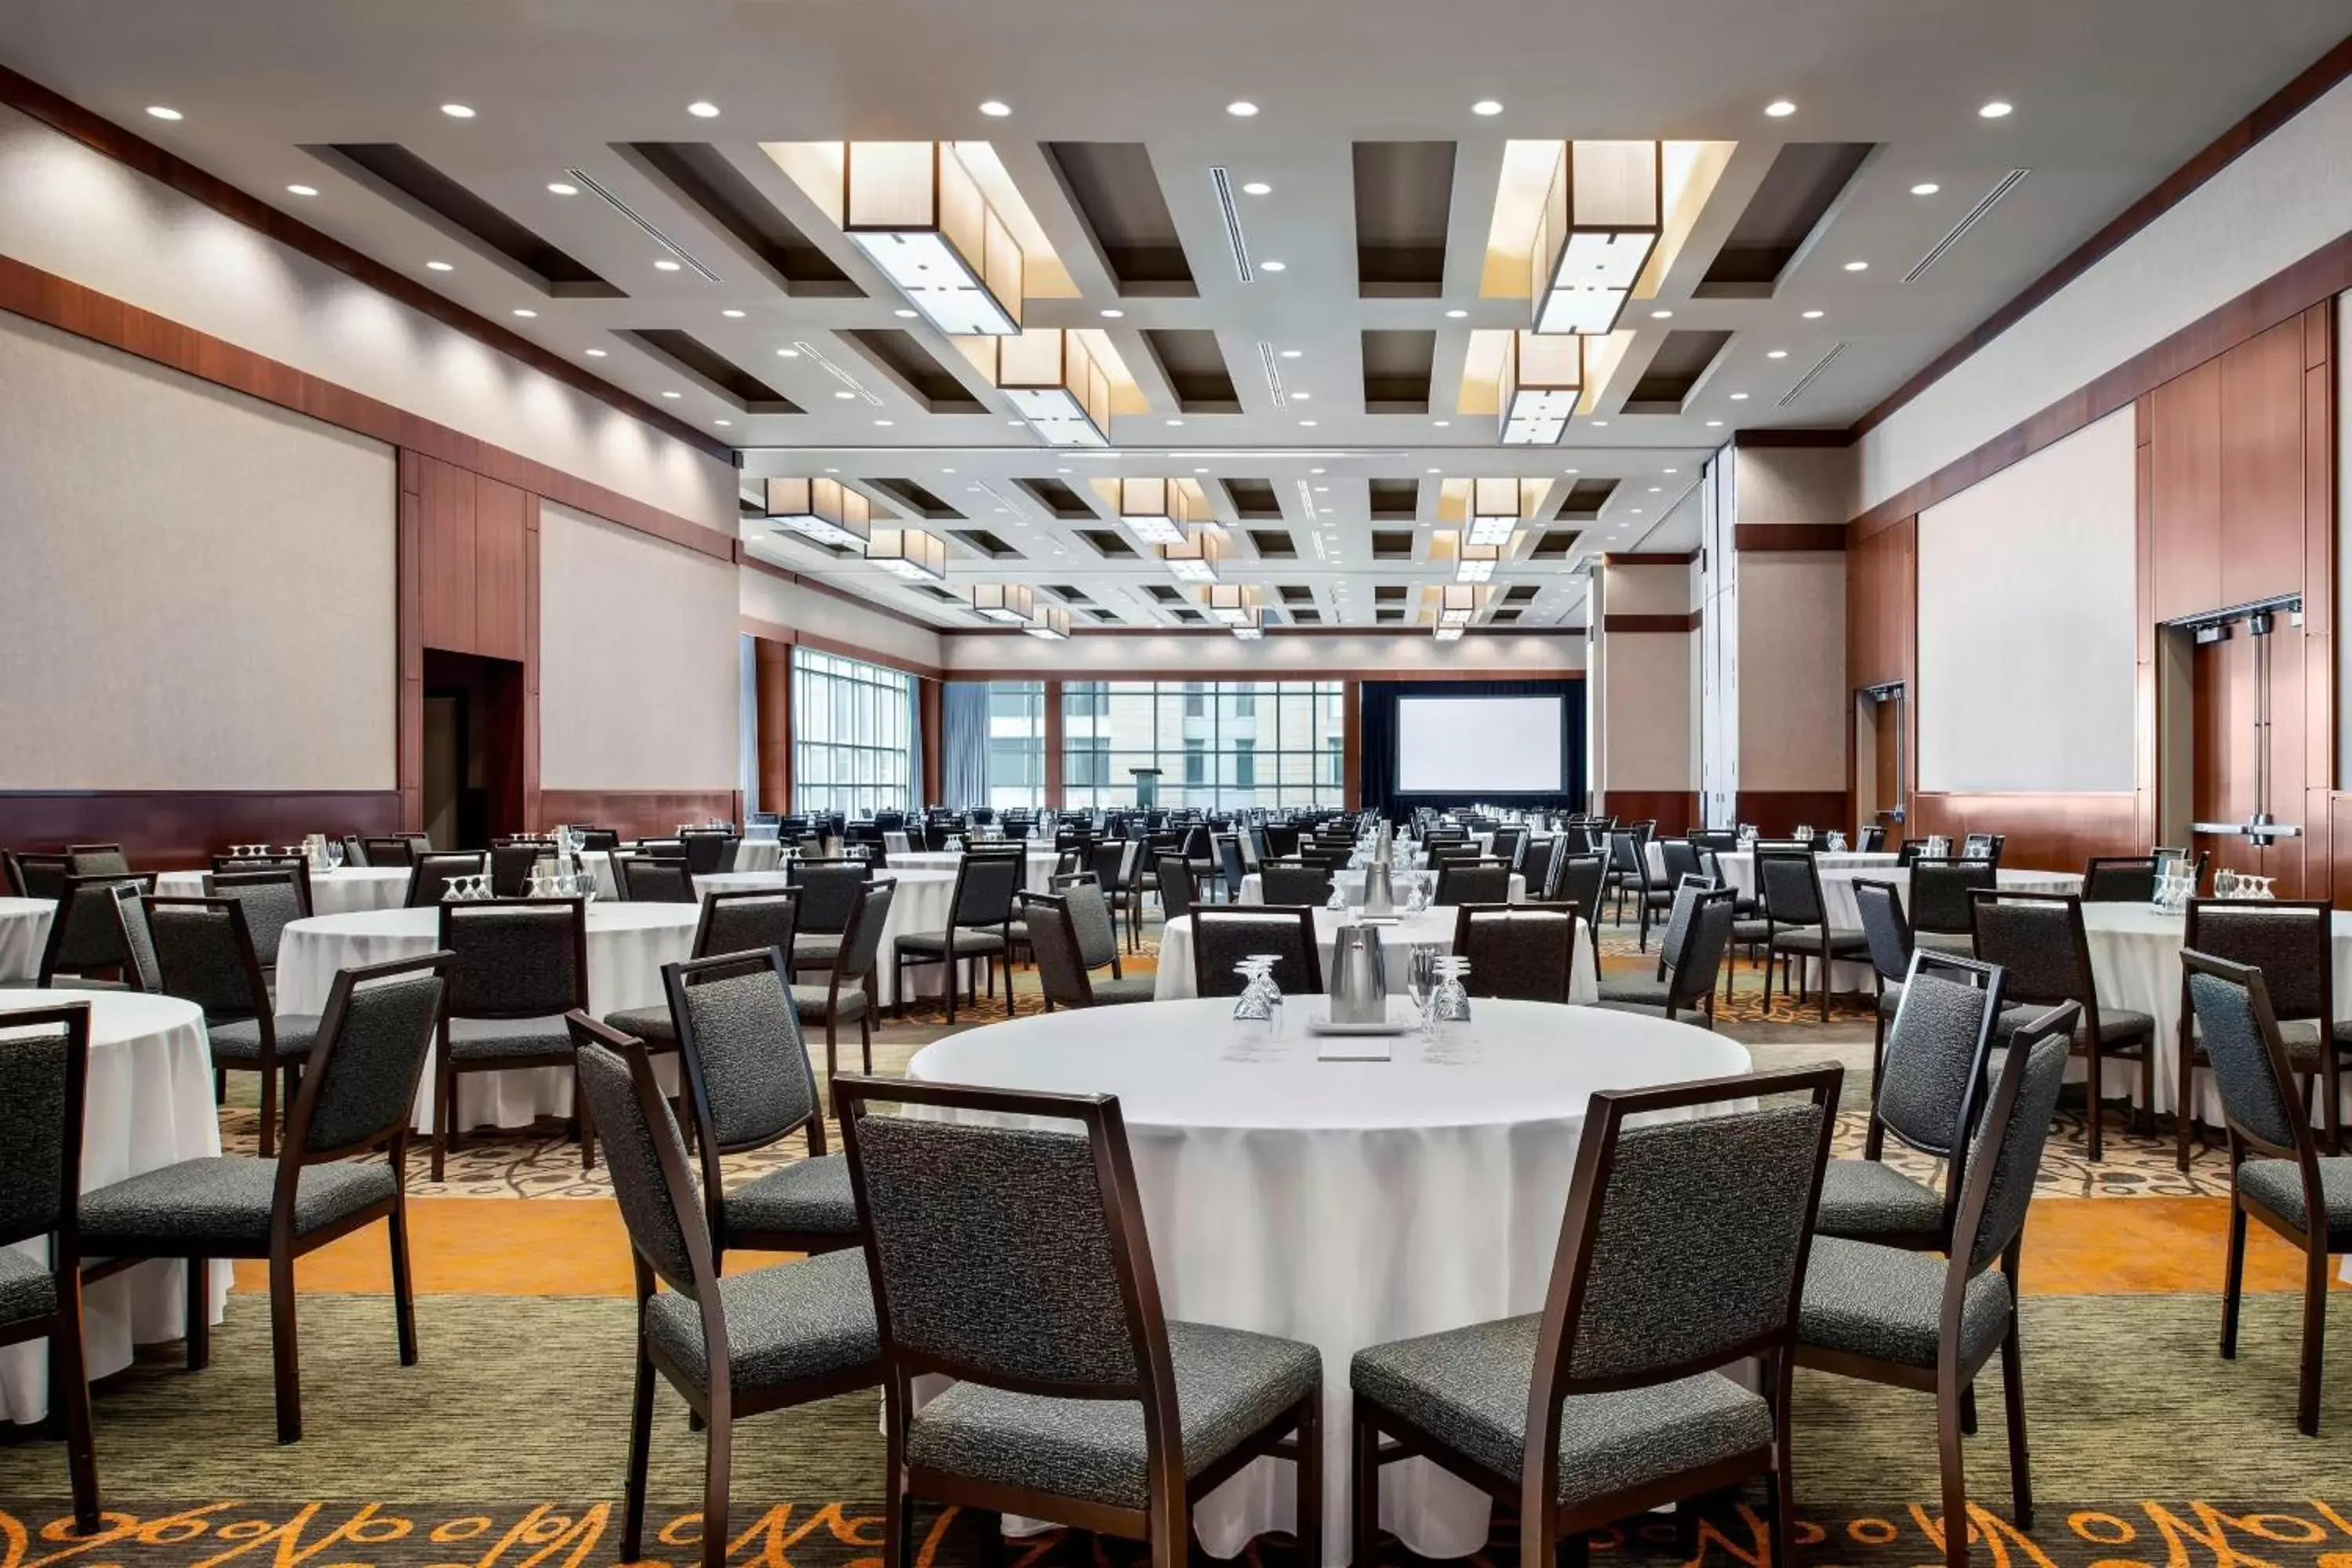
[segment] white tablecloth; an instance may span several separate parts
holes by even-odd
[[[189,1001],[132,994],[56,990],[0,993],[0,1027],[7,1012],[80,1001],[93,1004],[80,1185],[84,1193],[183,1160],[218,1155],[220,1148],[208,1043],[200,1010]],[[135,1346],[184,1337],[184,1264],[153,1260],[87,1287],[83,1298],[88,1371],[93,1380],[130,1365]],[[34,1341],[0,1349],[0,1417],[20,1424],[39,1421],[47,1412],[48,1384],[46,1341]],[[232,1267],[224,1261],[212,1264],[212,1320],[218,1321],[227,1296]],[[16,1249],[47,1262],[46,1242],[37,1237]]]
[[[877,879],[891,879],[898,884],[877,958],[877,994],[886,1006],[897,1000],[889,957],[897,936],[940,931],[945,928],[957,875],[953,869],[901,868],[896,858],[887,869],[877,874]],[[791,886],[785,870],[716,873],[694,879],[697,894],[703,896],[720,891],[771,890]],[[909,995],[925,996],[944,994],[946,970],[940,965],[908,970]]]
[[[412,875],[410,868],[369,867],[313,870],[310,873],[313,914],[321,916],[396,909],[404,903]],[[161,873],[156,879],[156,894],[160,897],[203,897],[205,872],[185,870]]]
[[[782,864],[782,857],[781,841],[774,838],[746,838],[739,842],[732,869],[743,872],[773,871]]]
[[[56,906],[56,900],[0,897],[0,980],[28,979],[37,977]]]
[[[1594,1009],[1480,1000],[1457,1064],[1429,1063],[1418,1036],[1399,1037],[1391,1062],[1318,1063],[1302,1016],[1260,1058],[1236,1061],[1229,1003],[1215,999],[1123,1009],[1115,1031],[1084,1010],[1028,1017],[964,1032],[924,1048],[908,1068],[912,1079],[1120,1098],[1155,1270],[1168,1317],[1281,1335],[1318,1345],[1324,1361],[1324,1563],[1339,1568],[1349,1553],[1349,1359],[1360,1347],[1540,1310],[1557,1246],[1586,1107],[1592,1091],[1748,1072],[1748,1052],[1733,1041],[1685,1025]],[[1384,1467],[1381,1520],[1415,1551],[1433,1557],[1466,1557],[1487,1542],[1485,1495],[1417,1460]],[[1259,1461],[1203,1500],[1193,1516],[1203,1547],[1220,1558],[1238,1554],[1253,1535],[1293,1527],[1294,1466]]]
[[[888,855],[887,870],[894,874],[911,870],[956,872],[964,856],[961,851],[911,851]],[[1059,859],[1050,842],[1027,845],[1024,857],[1024,889],[1041,894],[1051,892],[1050,881]]]
[[[1891,884],[1907,909],[1909,868],[1889,867],[1823,868],[1820,873],[1823,901],[1832,927],[1861,930],[1858,903],[1853,890],[1856,880],[1865,879]],[[2083,877],[2078,873],[2002,868],[1996,872],[1996,887],[2005,892],[2079,893]]]
[[[1862,874],[1895,868],[1901,857],[1895,852],[1820,852],[1814,856],[1816,868],[1825,884],[1837,873]],[[1725,881],[1742,897],[1756,897],[1757,882],[1754,854],[1749,851],[1723,851],[1716,856]],[[1654,842],[1649,847],[1654,878],[1664,879],[1661,847]]]
[[[437,941],[439,910],[426,907],[319,917],[290,922],[283,934],[278,973],[278,1007],[282,1014],[318,1014],[322,1010],[338,970],[429,953]],[[659,973],[663,964],[689,958],[699,907],[682,903],[613,903],[598,900],[587,908],[588,1010],[593,1015],[667,1004]],[[561,1068],[462,1074],[458,1094],[459,1130],[487,1124],[504,1128],[526,1126],[541,1115],[566,1117],[572,1113],[572,1074]],[[434,1067],[429,1060],[418,1089],[414,1124],[422,1131],[431,1129]]]
[[[1336,874],[1338,880],[1350,904],[1360,907],[1366,872],[1360,869],[1348,869]],[[1434,886],[1434,873],[1423,871],[1396,871],[1391,878],[1394,892],[1400,904],[1407,898],[1415,881],[1425,881]],[[1244,904],[1260,904],[1264,903],[1262,874],[1254,872],[1244,877],[1238,901]],[[1526,901],[1527,891],[1525,876],[1514,872],[1509,879],[1508,902],[1516,904]]]
[[[1155,987],[1155,1001],[1187,999],[1198,996],[1192,951],[1192,916],[1182,916],[1168,922],[1161,935]],[[1384,949],[1429,943],[1451,950],[1459,913],[1454,907],[1435,907],[1416,915],[1404,916],[1398,924],[1379,926]],[[1570,999],[1586,1005],[1597,1000],[1597,979],[1590,934],[1580,918],[1576,933]],[[1344,918],[1334,910],[1314,910],[1320,962],[1328,977],[1331,966],[1335,932]],[[1401,963],[1389,969],[1392,990],[1402,993],[1403,976]]]

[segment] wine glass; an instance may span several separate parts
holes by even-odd
[[[1437,976],[1437,960],[1444,951],[1435,944],[1415,943],[1409,948],[1406,957],[1406,983],[1408,994],[1416,1010],[1423,1034],[1431,1033],[1432,1028],[1430,1005]]]
[[[344,846],[339,841],[331,839],[326,843],[325,849],[330,872],[341,870],[345,856]]]
[[[2214,895],[2216,899],[2225,900],[2237,897],[2240,886],[2240,876],[2234,869],[2225,867],[2216,871],[2213,880]]]

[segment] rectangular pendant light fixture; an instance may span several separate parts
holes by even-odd
[[[1034,592],[1028,584],[1016,583],[975,583],[971,589],[971,606],[982,618],[1003,624],[1025,627],[1034,617]]]
[[[1522,520],[1520,481],[1516,476],[1474,478],[1470,521],[1464,533],[1465,544],[1498,547],[1508,543]]]
[[[1069,636],[1070,622],[1068,611],[1059,606],[1046,605],[1039,607],[1034,618],[1023,628],[1026,634],[1043,640],[1066,640]]]
[[[1502,552],[1501,546],[1472,544],[1465,541],[1457,546],[1455,582],[1466,584],[1490,581]]]
[[[1188,529],[1207,524],[1210,520],[1193,500],[1191,489],[1181,481],[1174,479],[1129,478],[1118,479],[1118,506],[1120,521],[1145,544],[1161,546],[1183,542]]]
[[[1244,613],[1245,618],[1229,624],[1234,637],[1238,639],[1246,641],[1262,640],[1264,634],[1264,610],[1253,607]]]
[[[844,145],[842,209],[844,232],[935,329],[952,335],[1007,336],[1020,332],[1025,260],[1020,247],[950,143],[852,141]]]
[[[1515,331],[1506,347],[1497,395],[1503,445],[1556,445],[1572,417],[1583,386],[1585,365],[1585,337],[1576,333],[1544,335],[1527,331]]]
[[[867,498],[834,479],[822,477],[771,478],[766,480],[765,518],[783,531],[834,548],[863,551],[870,535],[870,503]]]
[[[1213,618],[1224,626],[1235,627],[1253,623],[1258,613],[1250,601],[1251,592],[1244,584],[1219,583],[1210,585],[1203,603]]]
[[[1444,639],[1446,630],[1451,629],[1457,635],[1469,625],[1478,604],[1479,590],[1475,584],[1443,584],[1436,624],[1439,637]]]
[[[1222,554],[1221,537],[1213,530],[1194,531],[1185,542],[1161,547],[1160,555],[1177,579],[1186,583],[1207,584],[1216,582],[1216,564]]]
[[[1062,329],[1033,329],[1015,335],[990,339],[982,347],[982,364],[994,384],[1003,391],[1015,410],[1051,446],[1061,447],[1101,447],[1108,445],[1113,385],[1076,331]]]
[[[876,529],[871,531],[866,552],[867,560],[892,574],[912,582],[943,581],[945,577],[946,552],[943,539],[920,530]]]
[[[1564,143],[1539,218],[1530,253],[1534,331],[1546,334],[1605,334],[1614,331],[1632,290],[1657,245],[1663,226],[1664,189],[1663,148],[1658,142],[1582,141]]]

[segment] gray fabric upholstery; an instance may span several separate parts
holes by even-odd
[[[1915,942],[1902,904],[1891,884],[1858,878],[1853,887],[1861,927],[1875,971],[1881,980],[1890,984],[1899,983],[1907,973]]]
[[[169,1164],[83,1194],[79,1209],[82,1248],[86,1256],[170,1254],[211,1242],[250,1252],[267,1247],[280,1161],[226,1156],[200,1158]],[[387,1161],[373,1159],[305,1165],[299,1172],[294,1212],[295,1233],[304,1236],[394,1194],[394,1179]]]
[[[2099,1014],[2102,1046],[2126,1045],[2136,1039],[2152,1037],[2156,1021],[2149,1015],[2126,1009],[2102,1007]],[[1996,1038],[2004,1039],[2048,1010],[2047,1005],[2034,1003],[2005,1007],[1995,1024]],[[2086,1038],[2087,1019],[2078,1020],[2074,1037],[2079,1041]]]
[[[1574,962],[1574,919],[1568,910],[1524,907],[1467,910],[1467,935],[1455,948],[1470,963],[1466,983],[1473,995],[1567,1004]]]
[[[1006,948],[1005,939],[995,931],[960,928],[948,932],[925,932],[904,935],[895,939],[894,947],[898,952],[928,954],[937,958],[951,949],[958,957],[1003,954]]]
[[[806,1379],[848,1372],[878,1361],[879,1344],[864,1253],[852,1247],[719,1279],[718,1292],[727,1328],[730,1390],[769,1389]],[[646,1300],[644,1327],[649,1342],[661,1349],[694,1387],[707,1387],[708,1362],[699,1307],[693,1297],[665,1291]]]
[[[306,914],[297,872],[221,872],[206,879],[211,896],[236,900],[243,907],[256,954],[263,968],[275,968],[285,927]]]
[[[1320,958],[1312,932],[1291,910],[1241,907],[1227,909],[1198,909],[1192,919],[1197,992],[1203,997],[1239,995],[1245,984],[1234,967],[1243,958],[1256,954],[1276,954],[1272,972],[1276,984],[1286,995],[1316,994],[1322,990]]]
[[[951,904],[950,923],[954,926],[1001,926],[1010,919],[1015,894],[1020,890],[1025,873],[1025,853],[967,853],[960,864]]]
[[[1924,960],[1919,973],[1905,989],[1903,1004],[1889,1029],[1875,1098],[1875,1114],[1887,1129],[1910,1146],[1937,1154],[1950,1154],[1962,1130],[1962,1115],[1981,1079],[1988,994],[1978,987],[1932,972]]]
[[[1156,1001],[1156,975],[1145,974],[1113,978],[1095,977],[1091,981],[1094,1002],[1097,1006]]]
[[[2239,1170],[2237,1179],[2240,1191],[2308,1235],[2310,1224],[2299,1163],[2289,1160],[2263,1159],[2247,1161]],[[2328,1249],[2332,1252],[2352,1250],[2352,1157],[2321,1157],[2316,1161],[2321,1184],[2321,1200],[2326,1210]]]
[[[1261,901],[1266,905],[1304,905],[1321,908],[1330,899],[1331,875],[1319,866],[1291,866],[1270,864],[1261,868]]]
[[[1667,1004],[1671,990],[1671,981],[1650,974],[1633,974],[1607,977],[1599,983],[1598,993],[1600,1002],[1645,1009],[1663,1009]]]
[[[2067,902],[2011,899],[1985,900],[1975,906],[1977,950],[1983,961],[2002,966],[2006,998],[2017,1004],[2052,1004],[2067,1000],[2087,1001],[2082,983],[2084,959],[2075,941],[2074,913]]]
[[[1816,864],[1811,852],[1759,849],[1754,853],[1755,874],[1763,903],[1774,921],[1781,924],[1811,927],[1824,924],[1825,917]],[[1860,932],[1850,933],[1859,942]]]
[[[834,994],[830,985],[795,984],[790,988],[797,1017],[803,1021],[820,1022],[828,1017]],[[838,994],[838,1012],[831,1014],[838,1022],[854,1020],[866,1010],[867,999],[864,990],[845,984]]]
[[[1053,1005],[1075,1007],[1091,1005],[1091,988],[1065,898],[1052,895],[1024,895],[1022,906],[1026,917],[1024,924],[1044,996]]]
[[[2294,1147],[2296,1124],[2302,1113],[2291,1087],[2281,1083],[2271,1061],[2248,989],[2218,975],[2192,973],[2187,977],[2189,999],[2227,1117],[2264,1142],[2279,1148]]]
[[[1494,1472],[1516,1480],[1522,1477],[1539,1315],[1532,1314],[1366,1348],[1353,1357],[1349,1381],[1356,1395],[1411,1422]],[[1765,1399],[1717,1373],[1613,1393],[1570,1396],[1562,1403],[1558,1500],[1570,1507],[1768,1447],[1774,1436],[1770,1409]]]
[[[1511,870],[1507,864],[1492,866],[1451,864],[1440,868],[1432,901],[1439,906],[1481,903],[1502,903],[1508,900]]]
[[[374,980],[354,986],[347,1002],[340,1034],[314,1070],[322,1074],[313,1109],[307,1149],[319,1153],[386,1136],[409,1121],[424,1066],[434,1042],[444,986],[441,977],[429,972]],[[278,1020],[280,1029],[299,1019]]]
[[[687,1044],[700,1067],[712,1122],[709,1131],[723,1150],[766,1144],[804,1122],[817,1109],[816,1090],[799,1024],[795,1000],[779,972],[763,964],[747,973],[713,980],[688,975],[683,989]]]
[[[1972,931],[1971,893],[1977,889],[1991,889],[1997,885],[1997,868],[1990,860],[1915,859],[1909,868],[1907,913],[1915,937],[1923,942],[1928,933],[1966,936]]]
[[[846,929],[849,918],[869,880],[871,869],[863,862],[814,863],[796,859],[787,868],[790,884],[798,889],[797,927],[803,933],[838,937]]]
[[[693,1259],[661,1158],[665,1147],[684,1169],[683,1142],[667,1100],[656,1095],[657,1121],[649,1121],[635,1091],[627,1062],[600,1043],[583,1039],[575,1054],[575,1071],[604,1145],[604,1159],[632,1246],[663,1280],[689,1297],[695,1287]]]
[[[484,1061],[513,1058],[561,1056],[570,1051],[569,1035],[562,1016],[487,1020],[455,1018],[450,1021],[449,1058],[453,1063]]]
[[[615,856],[613,862],[622,874],[622,894],[626,900],[635,902],[694,902],[696,898],[687,864],[683,859],[657,858],[642,856]]]
[[[1142,1405],[1138,1402],[1053,1398],[959,1383],[908,1419],[906,1458],[912,1466],[1130,1509],[1147,1502],[1147,1444]],[[1312,1345],[1232,1329],[1171,1321],[1167,1328],[1180,1415],[1182,1470],[1188,1477],[1199,1474],[1313,1392],[1319,1379],[1320,1354]]]
[[[1990,1116],[1979,1121],[1966,1164],[1972,1173],[1990,1159],[1994,1172],[1991,1189],[1969,1253],[1969,1268],[1982,1270],[2021,1236],[2071,1051],[2063,1037],[2036,1040],[2022,1068],[2026,1080],[2006,1123],[1997,1126]],[[2004,1074],[2019,1066],[2012,1049],[2003,1066]]]
[[[706,957],[776,948],[791,960],[799,956],[795,929],[798,895],[789,889],[780,891],[732,891],[714,894],[705,900],[696,957]],[[825,952],[832,952],[831,938],[818,938],[826,942]]]
[[[2260,969],[2274,1019],[2282,1022],[2319,1018],[2328,1008],[2326,994],[2330,955],[2329,915],[2326,910],[2263,902],[2233,903],[2200,900],[2183,945],[2202,954]]]
[[[1810,925],[1792,929],[1782,927],[1775,931],[1769,943],[1774,951],[1817,954],[1824,951],[1824,940],[1831,953],[1853,953],[1866,951],[1867,940],[1861,931],[1843,928],[1830,928],[1825,932],[1822,927]]]
[[[602,1020],[606,1026],[646,1042],[650,1047],[677,1047],[679,1036],[668,1007],[665,1005],[624,1010],[605,1015]]]
[[[1950,1263],[1940,1256],[1823,1235],[1813,1243],[1800,1314],[1799,1337],[1802,1344],[1915,1367],[1930,1368],[1937,1364],[1942,1300]],[[1997,1348],[2007,1331],[2012,1302],[2007,1276],[1990,1270],[1977,1275],[1967,1286],[1962,1308],[1960,1357],[1962,1367],[1974,1367]]]
[[[1077,938],[1079,957],[1085,969],[1093,970],[1111,963],[1118,951],[1116,924],[1099,882],[1090,874],[1083,874],[1059,885],[1058,893],[1066,902]]]
[[[67,878],[52,925],[46,963],[52,973],[80,974],[87,972],[129,966],[131,959],[114,904],[112,889],[121,879],[76,875]],[[129,879],[143,892],[152,889],[152,877]]]
[[[129,978],[139,989],[152,993],[161,989],[161,972],[142,889],[135,883],[121,882],[110,889],[125,952],[130,961]]]
[[[259,1062],[260,1025],[257,1019],[249,1018],[208,1026],[208,1036],[215,1060],[247,1067]],[[275,1052],[278,1059],[300,1061],[309,1058],[320,1018],[314,1015],[286,1015],[274,1018]]]
[[[841,946],[841,933],[817,933],[797,932],[793,939],[791,955],[794,967],[830,967],[838,958]]]
[[[12,1237],[47,1232],[58,1226],[67,1186],[65,1165],[69,1115],[80,1115],[79,1107],[69,1107],[69,1042],[62,1026],[20,1037],[0,1037],[0,1105],[5,1105],[5,1132],[0,1136],[0,1237]]]
[[[1586,920],[1598,922],[1600,904],[1603,897],[1607,865],[1605,858],[1597,854],[1570,854],[1560,860],[1558,887],[1545,890],[1546,899],[1572,902]]]
[[[580,971],[577,925],[585,916],[579,902],[442,904],[440,915],[441,944],[454,953],[448,967],[448,1005],[453,1017],[495,1015],[534,1017],[560,1014],[585,1004],[585,975]]]
[[[1969,934],[1930,931],[1915,932],[1915,946],[1918,948],[1963,957],[1975,956],[1974,938]]]
[[[56,1275],[42,1262],[13,1248],[0,1248],[0,1328],[44,1316],[57,1309]]]
[[[149,925],[163,993],[196,1004],[211,1023],[252,1017],[268,1001],[254,995],[245,951],[236,939],[231,910],[195,904],[165,903],[150,906]]]
[[[1836,1158],[1827,1164],[1816,1222],[1817,1234],[1862,1239],[1936,1234],[1941,1223],[1943,1201],[1936,1192],[1878,1160]]]
[[[2093,858],[2087,864],[2081,895],[2084,901],[2148,902],[2154,896],[2158,868],[2155,856],[2118,858]]]
[[[855,1235],[859,1231],[851,1181],[845,1155],[831,1154],[796,1161],[781,1166],[724,1194],[721,1211],[730,1232],[803,1232],[833,1235]]]

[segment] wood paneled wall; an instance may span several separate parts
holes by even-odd
[[[757,770],[761,810],[788,815],[792,809],[792,675],[790,645],[754,635]]]
[[[1654,820],[1659,836],[1682,836],[1702,826],[1699,796],[1696,792],[1645,791],[1610,788],[1598,794],[1601,810],[1624,823]]]
[[[619,830],[625,837],[643,835],[666,836],[673,834],[681,824],[700,824],[715,818],[740,822],[743,799],[740,791],[641,791],[550,790],[542,792],[541,826],[561,824],[610,827]]]

